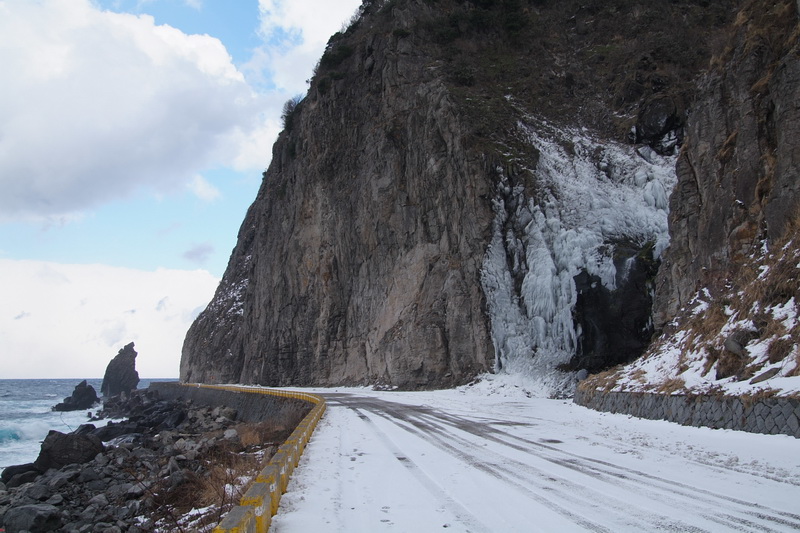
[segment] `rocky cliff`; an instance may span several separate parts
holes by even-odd
[[[659,273],[656,320],[659,326],[666,325],[704,286],[717,293],[755,251],[765,243],[774,243],[784,238],[798,214],[800,155],[800,62],[798,58],[798,8],[794,1],[748,2],[738,14],[725,49],[715,58],[710,70],[698,83],[698,92],[688,124],[687,143],[677,163],[678,183],[670,202],[672,244]]]
[[[672,318],[712,263],[724,266],[763,223],[780,233],[793,183],[784,169],[796,155],[769,157],[791,137],[774,126],[776,120],[794,124],[792,66],[780,67],[770,51],[772,31],[763,36],[767,49],[744,37],[749,56],[726,44],[740,2],[677,1],[673,2],[505,0],[365,0],[360,15],[346,31],[332,36],[305,97],[286,106],[284,124],[261,188],[240,229],[238,242],[214,299],[188,332],[181,362],[182,381],[262,383],[272,385],[376,384],[406,388],[450,386],[486,371],[514,371],[540,376],[546,393],[570,390],[576,370],[596,371],[635,359],[646,349],[655,330]],[[690,188],[703,164],[718,169],[723,159],[728,168],[760,164],[771,178],[746,185],[717,179],[712,187],[725,189],[725,196]],[[692,106],[698,78],[714,56],[713,76],[704,78],[704,98],[719,97],[716,106]],[[670,223],[680,242],[667,250],[667,266],[658,269],[670,239],[667,223],[668,197],[679,178]],[[730,89],[720,90],[713,77],[736,80]],[[720,122],[733,131],[740,122],[747,132],[718,131]],[[752,109],[729,105],[747,96]],[[794,3],[786,3],[785,17],[796,16]],[[788,40],[791,24],[782,19],[782,34]],[[711,222],[724,215],[726,223],[720,231]]]
[[[697,95],[687,122],[686,141],[676,164],[678,181],[670,199],[670,244],[657,275],[654,317],[656,327],[663,332],[652,343],[641,360],[588,379],[580,388],[592,390],[703,394],[759,397],[800,395],[800,320],[800,242],[797,237],[800,220],[800,145],[798,137],[800,126],[800,7],[794,0],[772,2],[746,1],[728,32],[725,45],[697,84]]]
[[[464,136],[468,129],[459,118],[441,76],[441,64],[398,34],[361,27],[338,39],[325,55],[308,95],[286,118],[286,128],[273,148],[273,158],[262,187],[241,228],[237,247],[216,297],[188,333],[181,370],[182,379],[192,381],[238,381],[276,384],[386,383],[410,387],[453,384],[490,369],[494,363],[478,276],[491,220],[490,188],[481,154],[467,152]],[[391,17],[399,29],[413,24],[413,6],[393,8]]]

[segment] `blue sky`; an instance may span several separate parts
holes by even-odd
[[[64,318],[71,325],[58,331],[75,331],[75,340],[59,339],[36,349],[47,352],[72,341],[81,364],[63,368],[42,363],[52,377],[96,376],[97,358],[105,361],[136,334],[148,345],[147,313],[165,306],[139,304],[136,329],[121,320],[100,343],[88,343],[104,314],[101,308],[85,313],[89,301],[106,301],[98,295],[116,294],[120,305],[151,290],[154,303],[163,301],[175,279],[186,279],[186,287],[176,288],[186,313],[169,340],[150,338],[150,346],[166,345],[155,358],[169,363],[143,373],[155,378],[161,370],[177,376],[177,353],[190,320],[208,301],[225,268],[240,225],[270,161],[272,144],[279,131],[281,106],[289,98],[306,92],[306,82],[330,35],[342,27],[362,2],[355,0],[0,0],[0,68],[10,75],[0,87],[0,267],[0,294],[17,294],[17,298],[0,298],[0,377],[42,377],[40,369],[11,364],[13,353],[26,349],[27,335],[53,327],[45,310],[56,294],[85,294],[80,313]],[[78,292],[43,290],[42,278],[72,285],[87,283]],[[166,272],[186,272],[186,276],[170,276],[170,283],[146,283],[147,273],[160,280]],[[102,284],[103,279],[114,280],[113,288]],[[126,284],[126,274],[137,281]]]

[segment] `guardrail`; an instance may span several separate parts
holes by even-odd
[[[303,451],[326,408],[325,400],[320,396],[308,393],[232,385],[186,384],[191,386],[247,393],[271,395],[308,401],[315,405],[312,409],[278,449],[264,469],[259,474],[240,500],[240,504],[229,511],[215,529],[213,533],[266,533],[270,527],[272,517],[276,514],[282,494],[286,492],[290,476],[296,467]]]

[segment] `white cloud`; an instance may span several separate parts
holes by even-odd
[[[188,184],[188,187],[191,192],[201,200],[205,202],[211,202],[219,198],[221,195],[220,191],[199,174],[194,176]]]
[[[305,92],[306,88],[305,81],[309,78],[331,35],[340,30],[343,24],[347,22],[361,4],[361,0],[306,0],[301,2],[288,0],[259,0],[260,22],[260,32],[265,45],[254,54],[253,61],[245,67],[248,72],[252,70],[264,70],[275,87],[289,96]]]
[[[128,342],[134,341],[138,352],[137,369],[141,377],[177,377],[182,343],[187,330],[196,315],[211,299],[218,280],[206,271],[159,270],[152,272],[98,265],[72,265],[34,261],[0,260],[0,354],[0,376],[7,378],[62,377],[67,378],[101,377],[110,359]]]
[[[260,163],[240,152],[239,145],[268,145],[263,115],[265,101],[247,83],[220,41],[206,35],[187,35],[169,26],[156,26],[152,17],[100,11],[87,0],[0,0],[0,68],[8,74],[0,85],[0,213],[2,220],[70,216],[107,201],[122,198],[141,188],[167,194],[181,189],[197,172],[213,164],[251,165],[252,169],[261,169],[269,158],[269,149]]]

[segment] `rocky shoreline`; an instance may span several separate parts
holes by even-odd
[[[0,475],[0,526],[7,533],[27,531],[103,532],[199,531],[210,530],[229,507],[235,503],[251,478],[293,429],[266,425],[237,423],[237,412],[232,408],[197,406],[185,400],[162,400],[155,391],[142,390],[109,399],[92,420],[113,419],[101,428],[89,423],[68,434],[51,431],[43,442],[39,457],[34,463],[9,467]]]

